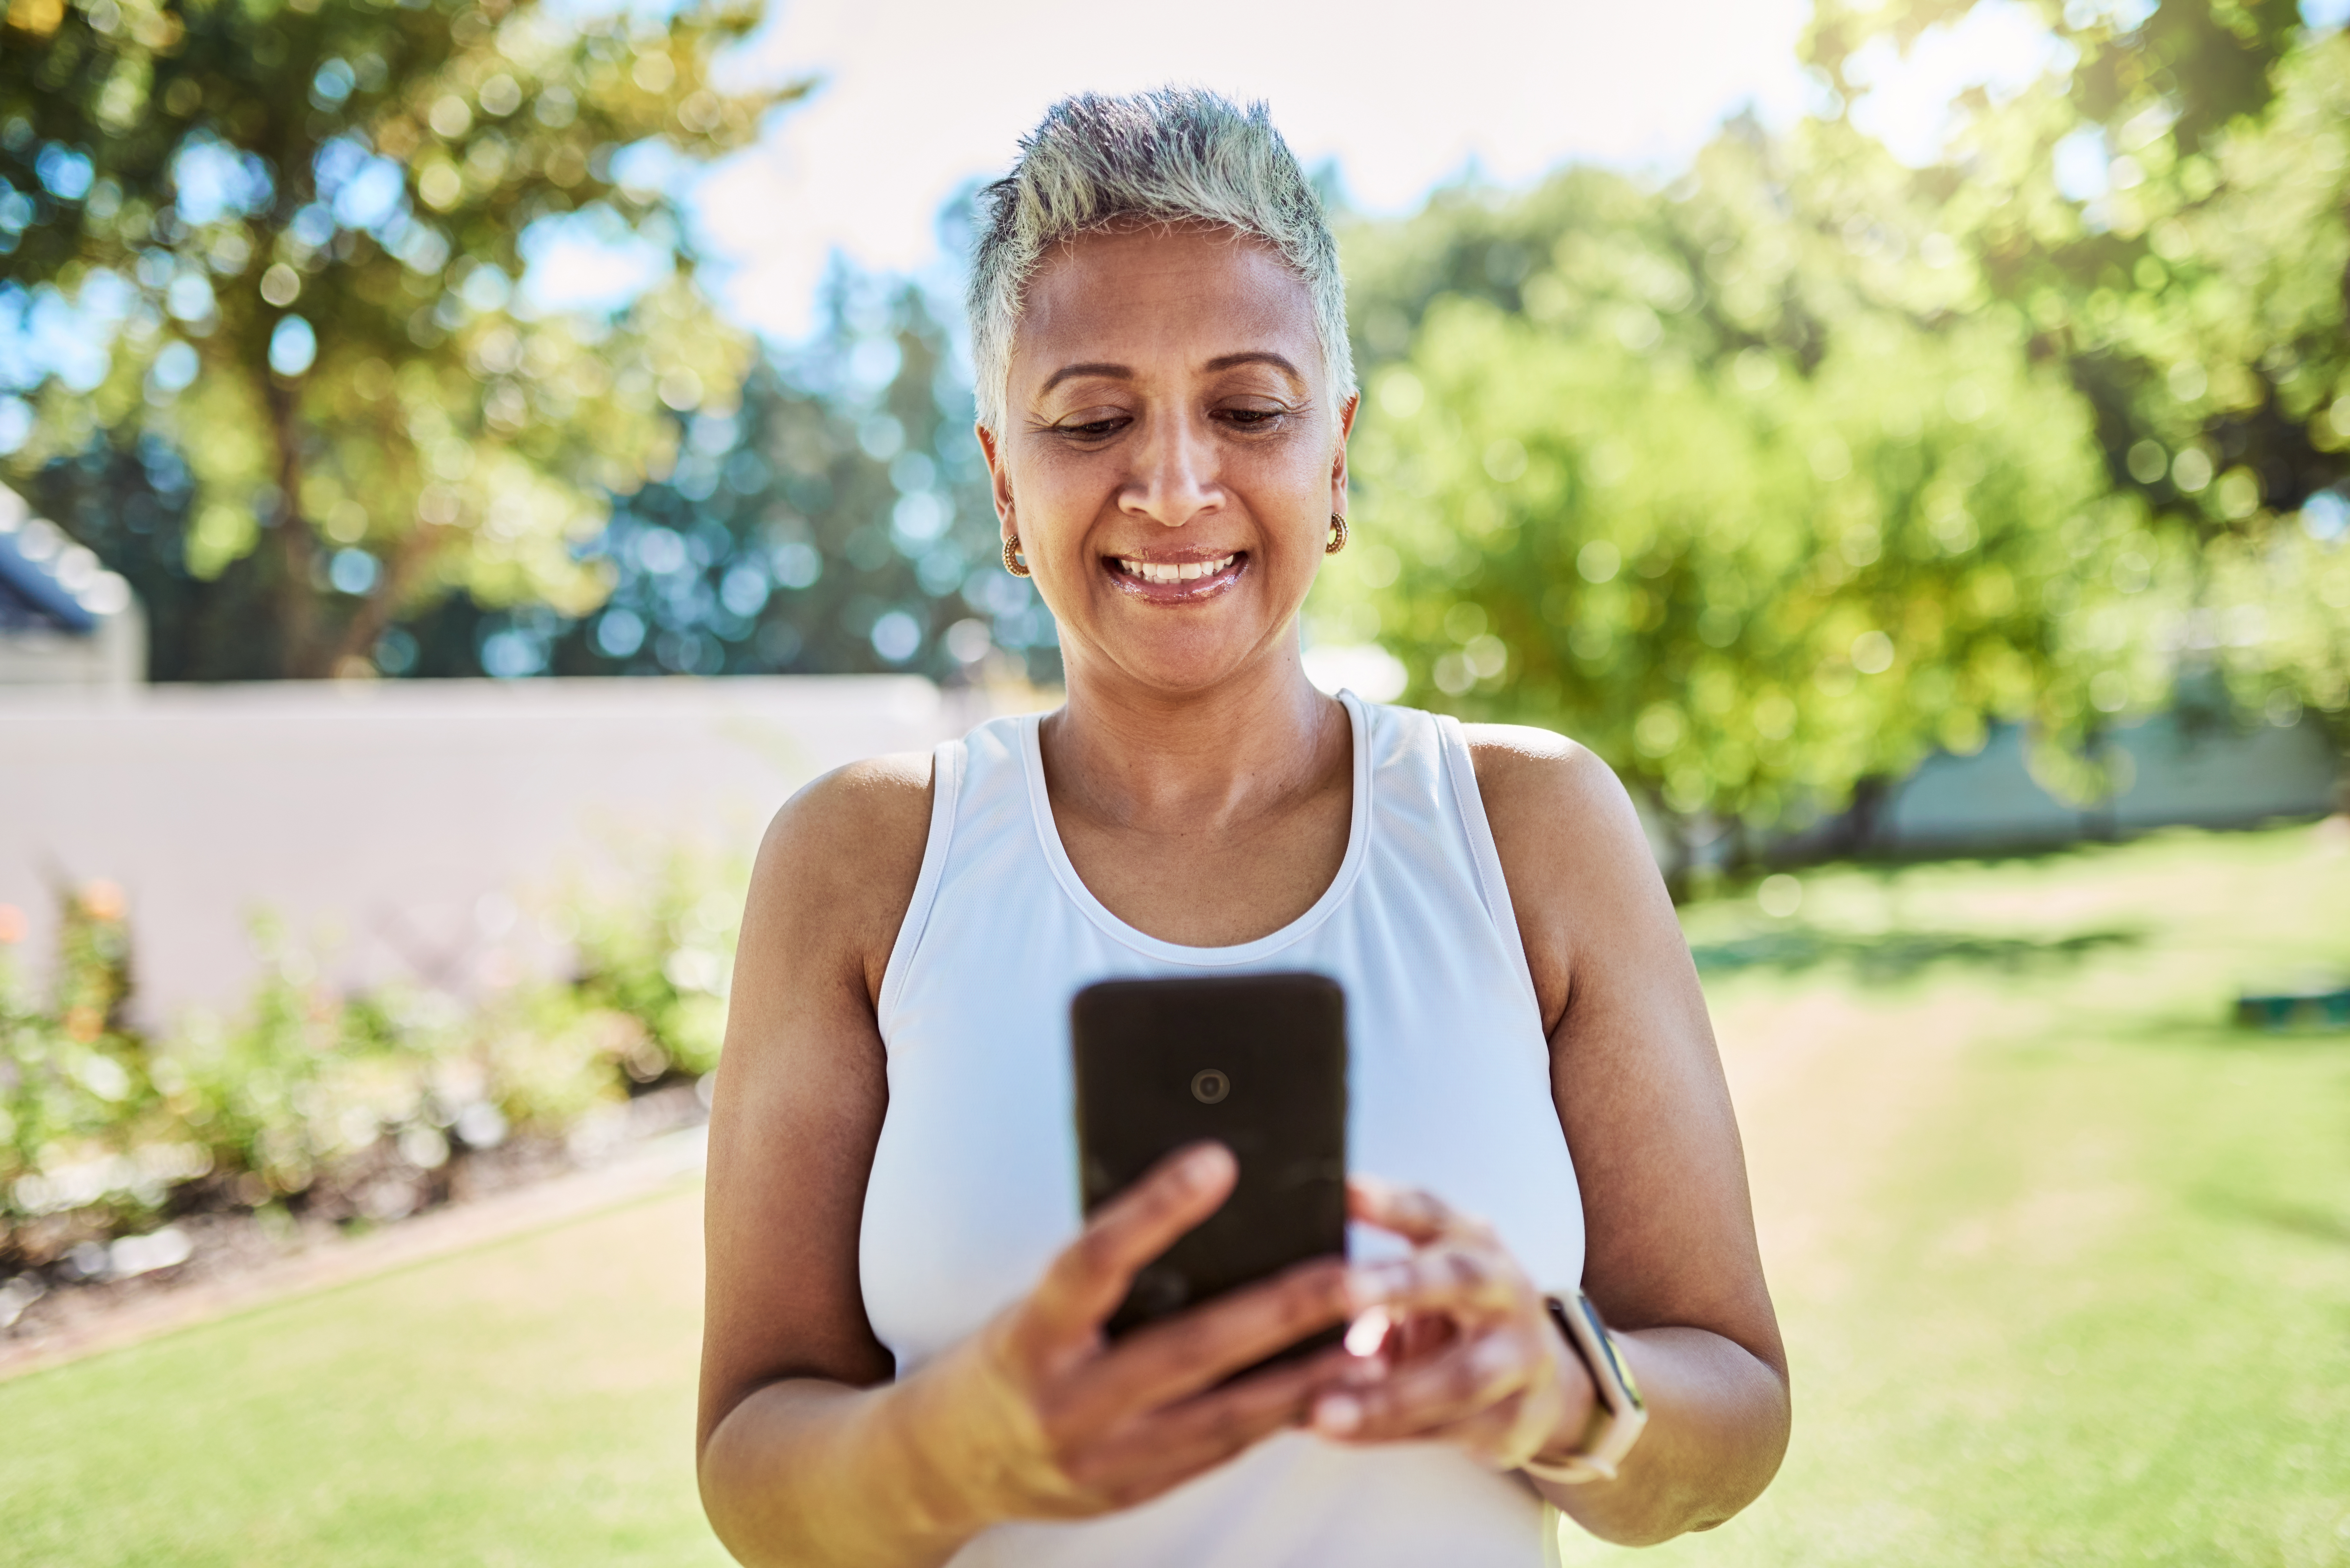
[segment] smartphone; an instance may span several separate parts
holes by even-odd
[[[1330,978],[1308,972],[1105,981],[1080,990],[1070,1008],[1082,1202],[1088,1215],[1178,1147],[1207,1139],[1222,1143],[1238,1160],[1237,1184],[1223,1206],[1140,1272],[1106,1330],[1112,1338],[1313,1258],[1347,1252],[1347,1035],[1344,990]],[[1268,1361],[1301,1356],[1343,1337],[1341,1325],[1294,1345]]]

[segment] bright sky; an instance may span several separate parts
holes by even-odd
[[[824,84],[811,100],[782,116],[765,141],[704,181],[697,207],[705,244],[737,267],[723,287],[729,305],[747,323],[784,338],[806,330],[816,286],[836,246],[868,265],[911,272],[939,259],[933,223],[940,207],[966,180],[1003,171],[1019,138],[1056,98],[1077,90],[1130,90],[1173,82],[1207,86],[1239,99],[1261,98],[1308,167],[1336,158],[1350,201],[1375,213],[1406,212],[1473,159],[1485,179],[1523,185],[1568,160],[1664,167],[1687,158],[1727,115],[1752,100],[1768,122],[1783,125],[1801,113],[1807,89],[1793,53],[1808,0],[1689,0],[1660,5],[1576,0],[1257,0],[1213,6],[1002,0],[989,5],[928,0],[779,0],[743,64],[762,76],[820,75]]]
[[[1251,0],[1217,8],[1052,0],[771,0],[768,20],[727,67],[747,79],[820,78],[812,99],[775,117],[764,140],[702,176],[687,203],[704,254],[722,265],[704,275],[739,320],[779,340],[808,331],[818,283],[836,251],[870,268],[955,279],[962,259],[941,254],[934,225],[940,208],[963,183],[1006,169],[1019,139],[1061,95],[1187,82],[1266,102],[1309,168],[1335,160],[1349,201],[1372,213],[1403,213],[1472,164],[1485,182],[1518,188],[1574,160],[1666,171],[1683,163],[1729,115],[1750,103],[1773,128],[1792,124],[1814,99],[1794,50],[1811,0],[1685,0],[1660,5],[1596,0]],[[1932,29],[1905,59],[1881,45],[1854,60],[1854,77],[1870,86],[1854,118],[1911,163],[1932,162],[1946,140],[1951,96],[1971,82],[2011,92],[2065,57],[2021,0],[1981,0],[1960,26]],[[592,215],[550,223],[530,238],[530,293],[544,305],[610,307],[667,272],[666,244],[598,227]],[[79,385],[104,373],[103,348],[120,315],[88,300],[36,302],[31,316],[0,309],[0,394],[57,369]],[[0,395],[0,452],[14,449],[31,428],[29,406]],[[2103,180],[2103,145],[2073,148],[2083,190]],[[2339,25],[2350,0],[2303,0],[2313,25]],[[2137,8],[2148,0],[2078,0],[2082,5]],[[594,11],[609,0],[568,0]]]

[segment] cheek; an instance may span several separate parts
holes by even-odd
[[[1074,513],[1082,518],[1090,516],[1115,488],[1116,477],[1102,460],[1103,454],[1076,452],[1040,443],[1019,452],[1007,472],[1007,483],[1017,514],[1035,518],[1040,526]]]
[[[1311,436],[1237,453],[1227,468],[1228,476],[1267,514],[1284,517],[1295,514],[1323,517],[1329,512],[1329,482],[1334,452],[1319,431]]]

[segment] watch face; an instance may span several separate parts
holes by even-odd
[[[1603,1333],[1601,1342],[1609,1364],[1629,1399],[1633,1409],[1644,1409],[1644,1402],[1628,1366],[1620,1355],[1617,1345],[1612,1335]]]
[[[1575,1299],[1575,1306],[1587,1323],[1615,1379],[1623,1387],[1634,1409],[1644,1408],[1644,1402],[1628,1366],[1620,1355],[1617,1344],[1587,1295],[1579,1293]]]

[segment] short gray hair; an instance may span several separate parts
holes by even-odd
[[[1243,109],[1204,89],[1169,88],[1130,96],[1080,95],[1060,100],[1025,139],[1011,174],[984,188],[969,297],[979,422],[999,431],[1005,418],[1012,341],[1031,278],[1049,251],[1070,238],[1130,223],[1211,223],[1264,242],[1303,279],[1311,295],[1326,379],[1341,401],[1356,390],[1346,317],[1344,280],[1321,201],[1261,101]]]

